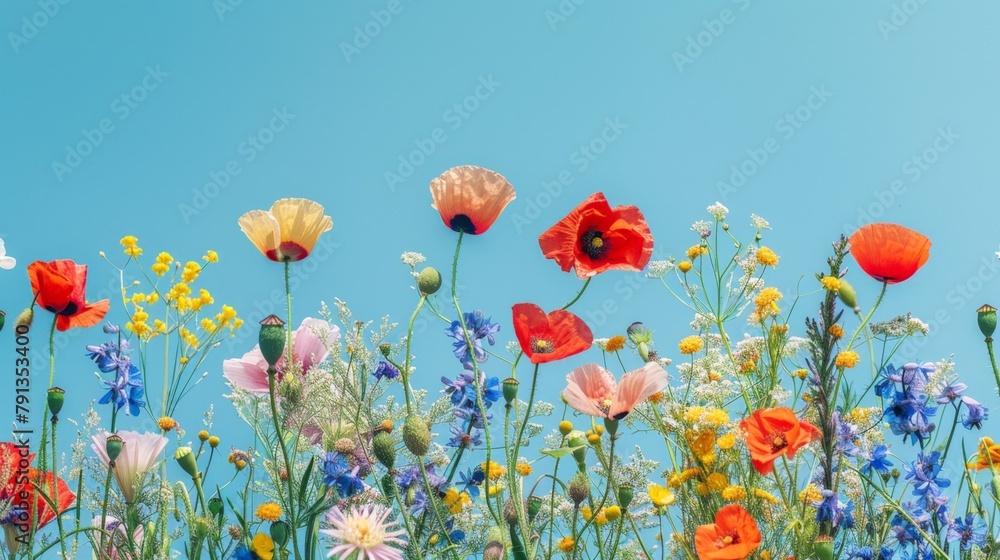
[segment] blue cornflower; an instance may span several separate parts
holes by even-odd
[[[386,361],[380,360],[372,374],[377,380],[386,379],[393,380],[400,377],[400,371],[392,364]]]
[[[459,473],[459,486],[463,487],[463,491],[467,492],[473,499],[478,498],[480,494],[479,486],[482,485],[485,480],[485,475],[481,468],[476,469],[468,472],[463,471]]]
[[[836,449],[846,457],[855,457],[861,452],[861,448],[857,444],[858,439],[857,427],[840,419],[839,413],[834,413],[834,422],[836,426]]]
[[[341,497],[348,497],[364,490],[364,484],[358,476],[359,467],[351,467],[346,457],[338,452],[328,452],[323,455],[323,464],[324,482],[328,488],[336,487]]]
[[[959,397],[967,388],[967,384],[955,382],[945,386],[936,392],[935,399],[938,404],[948,404],[959,398]]]
[[[988,419],[988,409],[977,401],[967,396],[963,396],[960,401],[966,405],[967,413],[962,416],[962,424],[966,429],[970,429],[974,427],[978,429],[982,427],[982,422]]]
[[[466,408],[455,408],[453,411],[455,417],[472,423],[475,428],[486,429],[483,416],[478,411]],[[486,413],[485,418],[487,422],[493,418],[492,413]]]
[[[481,430],[473,428],[467,432],[460,423],[451,424],[450,431],[452,435],[446,445],[449,447],[462,448],[467,448],[471,450],[483,443],[482,434]]]
[[[929,437],[930,432],[934,430],[935,426],[928,418],[936,413],[936,408],[926,406],[927,399],[926,395],[910,395],[904,392],[895,391],[891,402],[885,410],[884,418],[889,424],[894,434],[903,436],[904,443],[911,436],[913,443],[918,443]]]
[[[456,320],[445,330],[446,334],[454,339],[454,354],[468,370],[473,369],[472,359],[481,364],[487,360],[488,355],[482,345],[482,340],[486,339],[491,346],[496,344],[494,334],[500,331],[500,324],[492,323],[490,318],[485,317],[483,311],[477,310],[470,313],[463,314],[468,334],[473,346],[470,351],[465,330],[462,329],[461,321]]]
[[[233,560],[254,560],[254,555],[250,551],[245,545],[242,544],[234,550],[233,555]]]
[[[929,454],[921,452],[913,462],[903,467],[908,471],[906,479],[912,481],[914,495],[921,496],[929,495],[931,497],[940,496],[942,488],[950,486],[950,480],[942,477],[943,472],[939,463],[941,454],[936,451]]]
[[[870,546],[858,547],[855,544],[848,552],[847,560],[873,560],[875,553],[873,549]]]
[[[960,517],[953,520],[949,526],[947,532],[947,540],[949,543],[960,542],[960,549],[964,552],[969,550],[974,545],[981,546],[985,544],[986,528],[984,521],[976,515],[970,513],[965,516],[964,520]]]
[[[870,476],[872,469],[883,475],[889,473],[889,468],[894,464],[887,459],[888,449],[886,445],[878,445],[869,452],[866,457],[869,460],[860,468],[860,472]]]
[[[822,490],[823,497],[817,506],[816,522],[820,523],[828,521],[835,527],[841,527],[847,529],[854,527],[854,520],[852,515],[854,507],[852,499],[846,503],[840,502],[837,493],[830,490]]]

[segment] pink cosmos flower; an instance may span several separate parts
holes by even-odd
[[[123,441],[122,451],[116,460],[113,474],[124,496],[127,503],[132,504],[138,487],[147,473],[152,471],[168,441],[164,436],[147,432],[123,431],[115,432]],[[92,448],[107,468],[110,462],[106,449],[106,441],[109,434],[103,430],[92,436]]]
[[[345,514],[342,510],[335,506],[326,514],[326,520],[333,528],[321,530],[336,542],[327,557],[335,556],[342,560],[350,558],[373,560],[403,560],[403,551],[391,545],[406,546],[406,541],[400,538],[406,531],[398,528],[397,521],[386,521],[392,510],[380,504],[367,504]]]
[[[329,355],[327,347],[340,338],[340,328],[321,319],[305,318],[293,335],[293,359],[301,368],[303,374],[316,365],[323,362]],[[242,358],[225,360],[223,364],[223,374],[232,385],[253,392],[268,392],[267,362],[260,351],[259,346],[255,346],[251,351],[245,354]],[[282,379],[286,357],[284,353],[276,365],[278,380]]]
[[[144,535],[144,529],[142,525],[136,526],[130,539],[126,532],[125,524],[113,516],[105,516],[105,529],[110,535],[105,541],[105,549],[99,557],[103,560],[133,560],[138,558]],[[92,521],[93,526],[100,526],[101,516],[95,516]],[[134,554],[132,549],[134,544]]]
[[[592,416],[617,420],[624,418],[633,408],[652,395],[664,389],[668,383],[667,373],[659,364],[651,362],[638,369],[625,374],[618,384],[612,373],[595,363],[586,364],[577,368],[567,375],[568,386],[562,393],[569,406],[582,413]]]

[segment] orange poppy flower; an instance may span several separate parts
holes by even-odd
[[[445,225],[455,231],[475,235],[482,234],[490,228],[508,204],[516,198],[514,188],[502,175],[488,169],[476,166],[466,165],[449,169],[431,181],[430,190],[433,201],[432,208],[438,210]]]
[[[37,519],[36,530],[53,521],[57,514],[49,505],[39,489],[52,501],[58,487],[58,513],[67,510],[75,500],[75,495],[70,489],[65,481],[57,477],[51,472],[42,473],[33,468],[23,468],[24,463],[32,463],[35,454],[22,455],[25,449],[7,441],[0,444],[0,472],[8,474],[8,479],[3,481],[0,487],[0,497],[5,496],[13,500],[13,504],[24,508],[13,510],[13,522],[2,524],[8,546],[16,551],[25,528],[29,528],[33,520]]]
[[[928,260],[931,241],[923,235],[900,225],[885,223],[866,224],[849,237],[850,251],[864,272],[876,279],[892,284],[901,282],[911,277]]]
[[[603,194],[598,192],[593,194],[561,220],[539,236],[539,245],[545,257],[556,261],[565,273],[574,268],[579,278],[588,278],[607,270],[620,270],[641,271],[650,260],[653,250],[653,239],[647,223],[639,209],[633,206],[619,206],[612,209]]]
[[[524,353],[533,364],[537,364],[559,360],[582,352],[588,349],[593,341],[592,332],[581,318],[570,312],[562,309],[553,311],[547,314],[539,306],[529,303],[521,303],[513,306],[513,323],[516,336]]]
[[[817,427],[807,421],[798,419],[792,410],[786,407],[779,407],[767,409],[759,409],[741,422],[741,429],[748,434],[746,441],[755,469],[763,475],[772,472],[774,460],[785,454],[792,458],[797,450],[821,437],[821,432]]]
[[[967,465],[970,470],[996,469],[1000,471],[1000,444],[995,444],[991,438],[987,437],[983,437],[979,442],[978,451],[974,456],[975,460]]]
[[[38,305],[57,315],[56,327],[60,332],[79,327],[89,327],[101,321],[109,310],[109,300],[105,299],[94,303],[88,303],[85,298],[87,271],[87,265],[77,265],[73,260],[58,260],[50,262],[36,261],[30,264],[27,270]]]
[[[702,525],[697,527],[695,533],[695,547],[699,560],[744,560],[760,547],[762,537],[756,522],[750,514],[739,504],[729,504],[718,510],[713,524]]]
[[[260,210],[253,210],[244,214],[238,221],[241,229],[262,254],[272,261],[281,262],[295,262],[305,259],[312,251],[321,235],[332,228],[332,219],[325,215],[323,206],[316,202],[301,198],[287,198],[276,201],[268,211]]]

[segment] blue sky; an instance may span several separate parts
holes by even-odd
[[[11,316],[31,300],[23,266],[35,259],[71,258],[91,265],[91,294],[113,291],[118,276],[96,254],[119,255],[118,238],[136,234],[147,253],[168,250],[184,261],[216,249],[223,260],[203,280],[216,296],[246,314],[266,307],[282,271],[257,253],[235,224],[240,214],[292,195],[324,203],[335,224],[296,294],[296,321],[339,296],[361,317],[406,319],[414,301],[400,253],[420,250],[438,269],[448,269],[454,238],[429,206],[428,181],[454,164],[477,164],[504,173],[519,195],[488,234],[467,242],[462,268],[464,308],[481,309],[503,323],[502,341],[510,340],[509,305],[524,300],[555,308],[574,294],[580,282],[541,257],[536,237],[593,191],[603,190],[612,204],[637,204],[648,217],[661,256],[679,255],[695,241],[689,227],[717,199],[729,207],[734,228],[747,228],[751,211],[768,219],[774,228],[765,241],[783,257],[772,282],[786,288],[824,268],[830,241],[870,221],[893,221],[917,229],[933,240],[930,262],[911,281],[891,288],[881,318],[909,311],[932,325],[932,335],[905,358],[936,361],[953,353],[959,372],[993,410],[1000,410],[974,313],[977,306],[1000,302],[995,219],[1000,116],[995,109],[998,5],[920,1],[773,4],[756,0],[610,3],[580,0],[511,4],[398,0],[294,5],[231,0],[186,4],[110,3],[40,0],[0,5],[0,66],[6,79],[0,91],[5,215],[0,234],[20,266],[0,275],[0,305]],[[688,331],[688,312],[642,276],[613,273],[598,278],[576,308],[600,337],[616,334],[637,319],[652,327],[666,355]],[[81,349],[104,336],[96,329],[68,337],[59,357],[58,383],[75,386],[66,410],[73,415],[99,393]],[[194,426],[207,403],[215,401],[220,424],[235,421],[224,400],[220,361],[248,350],[248,338],[207,362],[208,378],[182,421]],[[418,364],[430,371],[453,367],[447,341],[434,327],[417,340]],[[542,392],[554,400],[566,370],[585,356],[545,372]],[[855,277],[863,302],[873,299],[877,285]],[[12,357],[12,338],[4,337],[0,351]],[[32,351],[43,352],[42,335],[34,336]],[[617,311],[601,317],[607,299]],[[247,432],[232,424],[232,440]],[[124,321],[120,305],[111,318]]]

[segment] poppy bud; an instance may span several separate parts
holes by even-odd
[[[893,468],[890,472],[891,476],[893,480],[897,480],[900,476],[901,475],[901,471],[897,468]]]
[[[572,435],[569,443],[571,447],[575,448],[572,453],[577,462],[578,468],[580,472],[584,472],[586,469],[585,457],[586,458],[587,441],[582,432],[576,432],[575,435]]]
[[[2,330],[5,322],[5,317],[6,313],[4,311],[0,310],[0,330]]]
[[[109,461],[112,465],[116,460],[122,451],[124,444],[123,438],[115,434],[110,434],[106,440],[106,452],[109,458]]]
[[[284,321],[272,314],[260,322],[261,327],[259,333],[259,344],[261,353],[269,366],[274,367],[284,351],[286,342],[285,337]]]
[[[578,506],[589,497],[590,483],[589,478],[581,471],[574,475],[569,484],[568,490],[568,494],[575,506],[580,507]]]
[[[120,328],[116,325],[109,322],[107,322],[103,325],[102,329],[105,334],[115,334],[120,332]]]
[[[402,439],[408,450],[419,458],[428,452],[431,438],[431,434],[426,421],[414,414],[405,418],[402,430]]]
[[[648,343],[652,342],[652,331],[645,327],[643,323],[639,322],[633,322],[627,329],[627,335],[632,342],[637,345],[641,343]]]
[[[844,278],[840,278],[840,287],[838,293],[841,300],[844,304],[857,312],[861,311],[860,310],[857,305],[857,298],[855,289]]]
[[[186,473],[193,478],[196,478],[199,474],[196,459],[190,447],[183,446],[178,448],[175,453],[174,458]]]
[[[519,382],[515,379],[511,377],[504,380],[502,384],[502,391],[506,404],[509,405],[516,399]]]
[[[505,556],[505,552],[503,542],[500,540],[493,540],[488,542],[484,550],[483,555],[483,560],[503,560]]]
[[[390,356],[391,348],[391,344],[387,343],[383,343],[379,345],[379,349],[382,355],[387,358]]]
[[[820,535],[816,537],[814,545],[814,552],[818,560],[833,560],[834,556],[834,552],[833,541],[831,537],[824,535]]]
[[[617,432],[619,421],[614,419],[606,418],[605,417],[604,422],[605,426],[611,438],[614,438]]]
[[[619,487],[618,494],[618,499],[619,503],[622,508],[628,508],[634,496],[634,492],[632,486],[628,484],[624,484]]]
[[[392,438],[388,432],[379,432],[373,437],[372,444],[373,453],[380,463],[382,463],[386,468],[391,470],[394,466],[396,452]]]
[[[987,304],[977,309],[978,321],[979,328],[986,339],[990,339],[996,328],[997,324],[997,309]]]
[[[290,525],[284,521],[280,520],[275,522],[272,522],[269,528],[269,533],[277,548],[282,548],[287,544],[290,534]]]
[[[417,282],[418,288],[423,295],[431,295],[435,293],[440,289],[442,282],[441,274],[435,269],[431,267],[426,267],[417,275]]]
[[[47,402],[50,410],[54,417],[56,415],[61,411],[64,403],[65,391],[58,387],[53,387],[48,390],[47,397]]]
[[[33,308],[27,308],[18,315],[15,321],[15,329],[19,331],[27,329],[31,327],[33,319]]]

